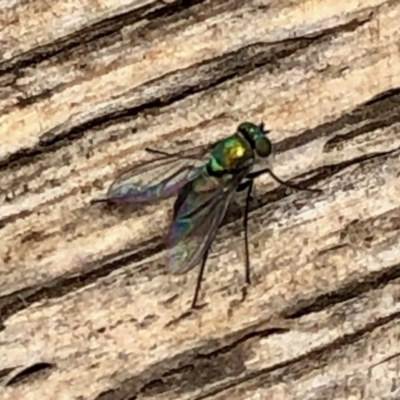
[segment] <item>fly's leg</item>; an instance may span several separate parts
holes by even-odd
[[[314,189],[304,188],[289,182],[284,181],[277,176],[272,172],[270,168],[266,168],[248,174],[245,178],[251,180],[253,180],[258,177],[266,173],[267,173],[277,182],[282,185],[295,190],[302,191],[307,191],[317,193],[322,193],[322,190],[318,189]]]
[[[245,177],[246,180],[239,184],[236,191],[240,192],[247,189],[245,207],[245,212],[243,220],[244,235],[245,243],[245,280],[247,284],[251,284],[250,273],[250,257],[249,253],[248,232],[248,218],[250,202],[252,199],[251,193],[252,193],[254,179],[268,172],[272,178],[282,185],[296,190],[301,190],[320,193],[322,191],[318,189],[314,189],[302,188],[299,186],[286,182],[282,180],[273,173],[270,168],[266,168],[249,174]]]
[[[238,192],[242,191],[247,189],[245,207],[245,211],[243,219],[244,236],[245,244],[245,280],[246,284],[251,284],[250,273],[250,257],[249,253],[248,234],[248,219],[249,207],[251,199],[251,194],[253,187],[253,180],[248,180],[243,182],[238,186],[237,191]]]
[[[205,267],[209,252],[208,248],[203,257],[198,276],[194,295],[191,306],[192,309],[195,309],[198,298],[199,292],[200,292],[201,284],[203,278]]]

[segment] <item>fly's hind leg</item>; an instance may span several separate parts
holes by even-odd
[[[245,210],[243,221],[244,232],[245,238],[245,280],[246,284],[251,284],[250,273],[250,259],[248,241],[248,218],[249,208],[250,202],[252,198],[251,194],[253,189],[253,181],[254,180],[250,179],[243,182],[238,186],[236,191],[239,192],[243,191],[247,189],[246,197]],[[194,295],[191,306],[192,310],[193,309],[199,308],[196,306],[200,290],[205,268],[209,253],[209,249],[208,248],[203,257],[198,276]],[[243,293],[244,297],[245,297],[246,293]]]
[[[203,278],[205,267],[207,260],[209,252],[208,248],[203,257],[198,276],[194,295],[191,306],[192,309],[197,309],[196,305],[201,286],[201,283]]]

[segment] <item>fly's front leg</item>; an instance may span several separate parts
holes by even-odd
[[[299,191],[307,191],[315,193],[322,193],[322,190],[318,189],[312,189],[304,187],[299,186],[290,182],[284,181],[274,174],[270,168],[265,168],[258,171],[253,172],[249,173],[246,177],[246,179],[253,180],[258,177],[266,173],[267,173],[277,182],[283,186],[292,189]]]

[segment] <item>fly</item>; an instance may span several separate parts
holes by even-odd
[[[266,173],[280,184],[293,189],[320,192],[322,190],[303,188],[283,181],[272,172],[270,168],[265,168],[255,172],[251,172],[257,157],[267,159],[272,153],[272,144],[267,136],[270,131],[265,129],[264,124],[257,125],[249,122],[242,122],[234,134],[213,144],[209,149],[194,148],[179,154],[173,154],[151,149],[146,149],[149,153],[159,154],[159,158],[130,169],[118,177],[111,185],[105,198],[93,202],[106,201],[121,203],[147,203],[177,195],[173,208],[173,216],[166,238],[167,262],[170,272],[174,274],[186,273],[200,263],[200,268],[191,307],[195,308],[197,302],[209,250],[231,202],[236,192],[246,191],[246,197],[243,223],[245,247],[245,282],[250,285],[250,260],[247,231],[249,207],[254,179]]]

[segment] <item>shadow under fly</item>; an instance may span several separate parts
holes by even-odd
[[[231,202],[237,192],[245,191],[245,207],[243,221],[245,249],[245,284],[251,284],[250,269],[250,260],[247,231],[249,207],[254,179],[264,174],[268,174],[281,185],[297,190],[305,190],[313,192],[320,192],[322,190],[305,188],[283,181],[267,167],[252,173],[257,158],[268,158],[272,153],[272,144],[267,136],[270,131],[266,130],[263,123],[259,125],[249,122],[243,122],[237,128],[235,133],[215,143],[211,147],[190,149],[179,153],[168,153],[148,148],[145,150],[159,156],[155,159],[125,171],[111,184],[105,199],[94,200],[93,202],[134,203],[147,203],[177,195],[173,208],[173,216],[166,238],[167,262],[170,272],[174,274],[186,273],[200,263],[200,268],[191,307],[196,308],[199,293],[209,250]]]

